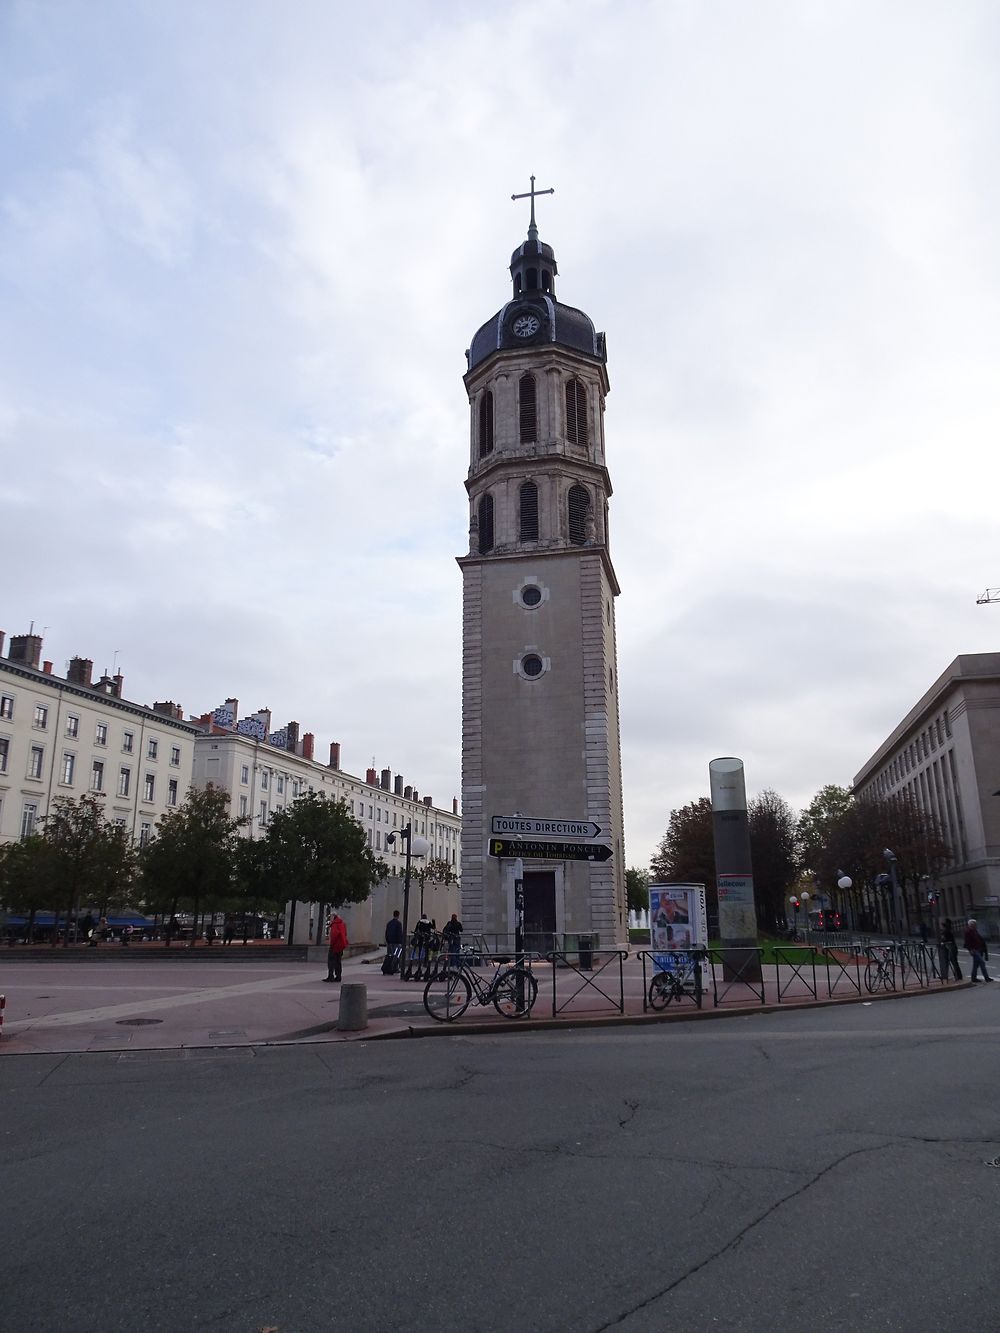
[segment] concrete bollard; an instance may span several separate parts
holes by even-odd
[[[368,1027],[367,996],[367,986],[363,983],[346,983],[341,985],[339,1015],[337,1025],[338,1030],[349,1031],[358,1031]]]

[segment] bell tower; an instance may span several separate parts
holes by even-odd
[[[489,856],[492,819],[510,817],[597,824],[612,856],[604,862],[524,856],[526,947],[560,947],[564,933],[594,933],[604,948],[627,940],[615,616],[618,585],[611,560],[608,528],[611,485],[605,459],[604,408],[609,387],[605,339],[585,313],[556,299],[557,264],[553,248],[539,239],[534,210],[537,192],[532,180],[531,206],[527,238],[511,256],[512,298],[473,335],[464,380],[470,406],[469,551],[457,559],[463,574],[462,904],[465,929],[485,934],[501,948],[511,948],[514,926],[513,861]]]

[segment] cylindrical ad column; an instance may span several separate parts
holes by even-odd
[[[760,981],[760,969],[757,932],[744,769],[742,760],[732,757],[720,757],[709,762],[720,937],[725,975],[732,980]]]

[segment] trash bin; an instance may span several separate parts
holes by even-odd
[[[579,966],[581,970],[593,970],[593,954],[595,946],[593,935],[581,934],[579,937],[578,954],[579,958]]]

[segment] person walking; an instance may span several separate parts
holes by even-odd
[[[989,982],[993,980],[988,974],[986,970],[985,962],[988,957],[988,949],[984,939],[978,930],[976,918],[969,918],[964,935],[964,946],[972,958],[971,983],[977,983],[977,971],[981,970],[984,982]]]
[[[940,978],[942,982],[948,981],[951,969],[954,968],[955,980],[962,980],[963,976],[958,961],[957,946],[950,918],[944,918],[941,923],[938,945]]]
[[[342,977],[342,958],[348,944],[346,925],[342,918],[335,911],[330,923],[329,938],[328,961],[328,976],[324,980],[328,982],[340,982]]]
[[[383,963],[382,970],[384,975],[394,975],[399,966],[403,941],[403,929],[399,910],[395,910],[392,917],[387,923],[385,929],[386,958]]]

